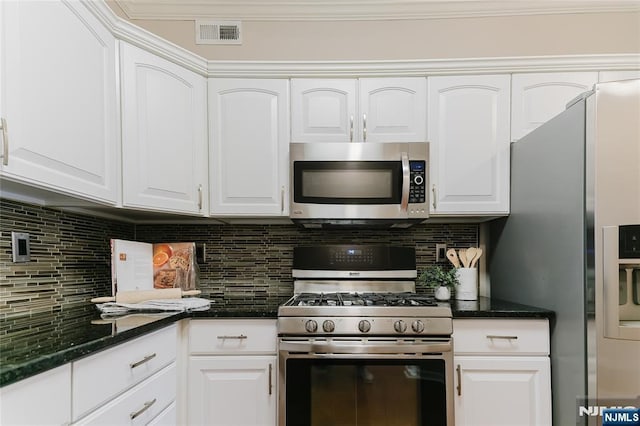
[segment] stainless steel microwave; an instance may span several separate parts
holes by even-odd
[[[428,218],[429,143],[294,143],[290,144],[291,180],[291,194],[290,217],[294,222],[309,227],[337,225],[356,225],[395,227],[407,227]]]

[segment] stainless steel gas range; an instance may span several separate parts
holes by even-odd
[[[416,293],[415,281],[417,274],[414,249],[404,247],[356,245],[315,246],[294,248],[294,296],[278,309],[279,357],[279,426],[352,425],[453,425],[453,392],[452,319],[449,305]]]

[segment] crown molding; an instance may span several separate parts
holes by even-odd
[[[204,76],[208,76],[208,67],[207,60],[194,53],[133,24],[117,16],[113,10],[103,1],[87,0],[81,0],[84,5],[113,33],[116,38],[122,40],[139,47]]]
[[[317,0],[310,1],[290,0],[155,0],[115,0],[129,19],[178,20],[207,18],[270,21],[294,20],[301,21],[336,20],[423,19],[461,18],[499,16],[580,13],[627,12],[640,10],[640,2],[636,0],[547,0],[525,1],[501,0]]]
[[[336,77],[366,77],[452,75],[500,73],[533,72],[595,71],[606,70],[640,70],[640,54],[605,54],[601,55],[580,55],[478,58],[390,61],[281,61],[277,62],[255,61],[208,61],[209,77],[281,78],[286,77],[313,77],[317,78]]]
[[[208,60],[137,26],[119,17],[103,1],[83,0],[83,4],[120,39],[144,49],[206,77],[286,78],[297,77],[328,77],[423,76],[443,74],[450,75],[525,72],[597,71],[602,70],[640,70],[640,54],[606,54],[518,57],[506,57],[381,61],[224,61]]]

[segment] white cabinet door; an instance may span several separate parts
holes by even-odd
[[[622,80],[635,79],[640,79],[640,70],[624,70],[620,71],[599,71],[598,82],[606,82]]]
[[[430,214],[460,215],[479,214],[484,215],[509,213],[509,154],[510,75],[486,75],[480,76],[429,77],[428,139],[430,143],[432,198]]]
[[[594,84],[598,82],[598,72],[569,72],[567,73],[543,73],[513,74],[512,79],[512,121],[511,140],[516,141],[561,112],[565,110],[567,103],[581,94],[592,89]]]
[[[2,3],[3,12],[1,25],[4,39],[1,62],[4,68],[2,84],[2,111],[6,124],[8,151],[0,168],[3,177],[68,194],[109,204],[117,204],[118,196],[120,142],[116,77],[116,39],[80,2],[46,1],[15,1]]]
[[[291,105],[292,119],[291,138],[292,142],[350,142],[359,140],[359,133],[355,126],[355,121],[357,117],[356,105],[357,101],[357,80],[351,79],[291,79]]]
[[[407,78],[366,78],[360,79],[360,106],[361,112],[359,117],[361,140],[368,142],[426,142],[427,122],[427,79],[420,77],[409,77]]]
[[[189,360],[189,380],[187,416],[189,424],[195,425],[274,426],[276,422],[276,356],[192,356]]]
[[[288,216],[288,180],[289,170],[288,157],[289,135],[288,80],[270,79],[214,79],[209,79],[210,167],[210,199],[212,215],[261,216]]]
[[[455,414],[456,426],[538,426],[551,425],[550,361],[548,357],[522,357],[460,356],[454,358],[456,372],[455,387]]]
[[[71,419],[71,364],[67,364],[39,374],[35,376],[4,387],[0,388],[0,399],[1,403],[0,416],[0,425],[55,425],[68,424]]]
[[[292,142],[426,142],[426,111],[427,101],[426,78],[422,77],[394,78],[328,79],[292,79],[291,86]]]
[[[208,210],[206,204],[208,191],[206,78],[136,47],[122,43],[121,50],[123,122],[123,206],[183,213],[206,214]]]

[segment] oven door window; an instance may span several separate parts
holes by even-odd
[[[400,204],[402,192],[402,166],[400,161],[295,161],[294,166],[294,200],[298,203],[327,204]]]
[[[445,360],[441,359],[381,360],[288,358],[286,365],[286,426],[329,426],[334,425],[365,426],[391,425],[424,426],[447,425]]]

